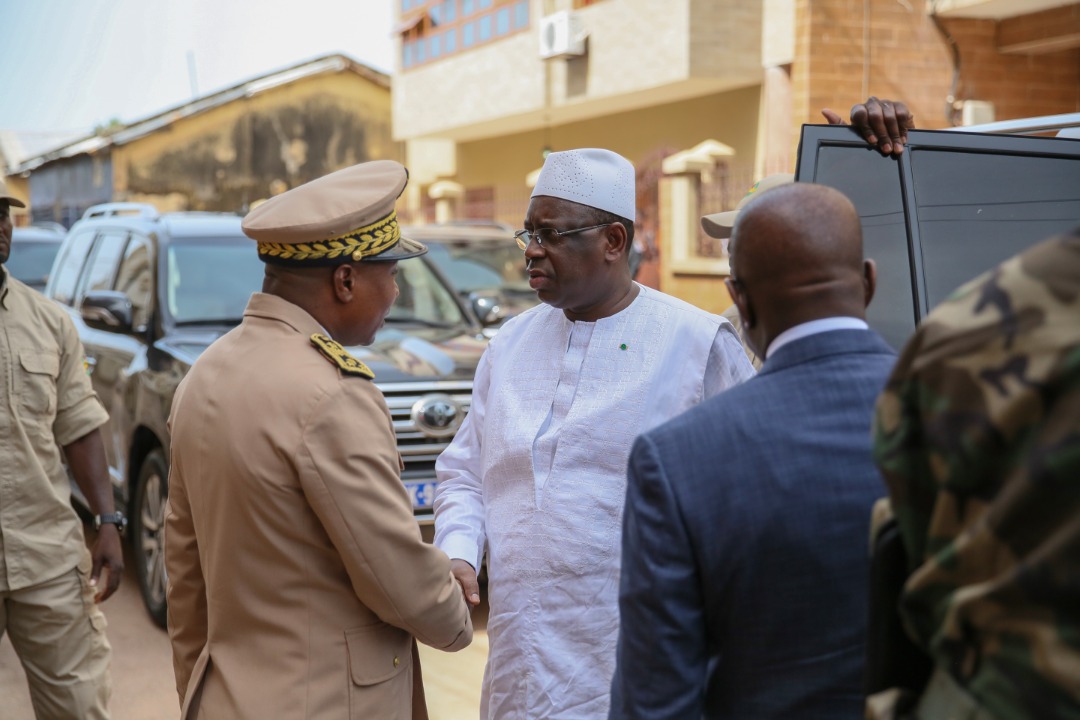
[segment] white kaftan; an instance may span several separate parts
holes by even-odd
[[[435,502],[436,544],[451,556],[479,566],[487,545],[490,613],[487,627],[490,651],[483,687],[481,718],[582,720],[607,717],[618,630],[618,587],[622,522],[628,455],[636,436],[754,374],[731,323],[657,291],[642,286],[636,299],[619,314],[591,323],[569,321],[561,311],[541,304],[507,323],[492,340],[477,370],[470,413],[453,441],[436,462],[439,486]]]

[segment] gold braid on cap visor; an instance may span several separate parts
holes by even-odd
[[[357,262],[366,257],[377,255],[397,244],[400,239],[400,230],[395,210],[388,216],[372,224],[326,240],[317,242],[292,244],[263,242],[258,243],[258,254],[263,261],[293,264],[324,264],[328,261]]]

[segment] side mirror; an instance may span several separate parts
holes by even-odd
[[[124,292],[100,290],[87,293],[80,306],[80,314],[83,320],[89,327],[99,330],[118,333],[130,333],[133,328],[133,310],[130,298]]]
[[[470,303],[472,310],[483,326],[490,326],[499,323],[503,318],[503,311],[496,297],[474,293],[470,295]]]

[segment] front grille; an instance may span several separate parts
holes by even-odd
[[[437,394],[447,395],[455,400],[466,415],[470,407],[472,381],[437,381],[414,383],[390,383],[377,385],[383,393],[390,411],[397,440],[398,449],[405,466],[401,476],[404,481],[435,482],[435,459],[449,444],[453,437],[429,437],[418,428],[411,417],[413,406],[428,395]],[[415,507],[417,514],[430,513],[430,507],[425,508]]]

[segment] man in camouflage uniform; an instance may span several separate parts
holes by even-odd
[[[905,349],[878,404],[874,455],[888,483],[911,572],[899,604],[907,634],[932,658],[936,670],[913,710],[916,718],[1080,718],[1080,229],[1037,245],[961,288],[926,319]],[[916,699],[895,691],[871,698],[867,717],[904,717]]]

